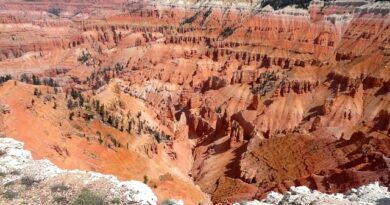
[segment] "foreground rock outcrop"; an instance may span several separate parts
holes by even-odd
[[[103,196],[106,203],[115,204],[140,204],[151,205],[156,204],[157,199],[153,192],[148,186],[141,182],[137,181],[120,181],[116,177],[92,172],[76,170],[64,170],[59,168],[47,160],[33,160],[30,151],[24,150],[23,143],[10,138],[0,138],[0,160],[1,186],[0,203],[5,204],[19,204],[23,203],[30,204],[65,204],[70,203],[77,198],[77,193],[81,192],[87,188],[92,190]],[[289,191],[283,194],[272,192],[268,194],[266,198],[261,201],[242,201],[234,204],[262,205],[283,204],[322,205],[320,204],[365,205],[370,205],[374,204],[381,205],[390,203],[390,194],[386,187],[382,187],[378,183],[374,183],[354,189],[349,190],[346,194],[325,194],[318,191],[313,191],[304,186],[295,187],[291,187]],[[170,204],[183,204],[182,200],[168,200],[163,203]]]
[[[317,191],[313,191],[304,186],[295,187],[291,187],[289,191],[283,195],[275,192],[271,192],[264,200],[260,201],[246,201],[233,204],[236,205],[267,205],[286,204],[317,205],[325,205],[329,204],[338,205],[382,205],[390,203],[390,193],[386,187],[381,187],[378,183],[374,183],[354,189],[350,190],[345,194],[325,194]]]
[[[72,203],[77,197],[79,191],[86,188],[93,190],[102,195],[107,203],[127,204],[132,203],[150,205],[157,204],[157,198],[149,187],[143,183],[138,181],[119,181],[116,177],[92,172],[76,170],[64,170],[59,168],[47,160],[33,160],[30,152],[23,149],[23,143],[10,138],[0,138],[0,171],[1,187],[0,204],[51,204],[56,203],[63,204]],[[55,190],[57,188],[62,190]]]

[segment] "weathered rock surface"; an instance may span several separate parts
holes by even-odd
[[[150,187],[139,181],[119,181],[116,176],[102,174],[94,172],[75,170],[64,170],[57,167],[48,160],[33,160],[30,152],[24,149],[24,144],[10,138],[0,138],[0,172],[2,173],[1,182],[1,190],[11,189],[15,191],[11,184],[15,183],[20,178],[29,177],[36,181],[42,192],[40,193],[35,190],[24,191],[23,198],[10,202],[16,204],[26,202],[29,204],[52,204],[53,196],[47,196],[48,193],[42,193],[51,189],[49,185],[55,182],[59,184],[67,184],[71,189],[76,190],[83,189],[80,186],[88,187],[92,189],[97,189],[98,192],[112,195],[107,195],[110,199],[119,198],[122,204],[133,203],[149,205],[153,204],[157,204],[157,198]],[[9,203],[6,198],[1,197],[0,202],[3,204]],[[72,184],[73,180],[77,180],[77,184]],[[28,198],[31,192],[32,198]],[[95,184],[99,182],[99,187]]]
[[[345,194],[327,194],[316,191],[313,191],[304,186],[295,187],[291,187],[289,191],[284,194],[281,194],[274,192],[269,193],[265,199],[261,201],[246,201],[238,203],[235,203],[235,205],[255,205],[288,204],[298,204],[307,205],[311,204],[320,205],[330,204],[341,205],[375,205],[388,204],[390,201],[390,193],[386,187],[381,187],[378,183],[374,183],[364,186],[362,186],[356,189],[352,189]]]
[[[172,0],[144,1],[105,0],[93,1],[29,1],[13,0],[0,3],[0,133],[22,141],[36,159],[48,159],[61,168],[89,170],[115,175],[122,179],[146,179],[160,201],[171,198],[183,199],[186,204],[221,203],[264,198],[270,191],[287,192],[291,186],[304,186],[324,192],[341,192],[377,181],[384,186],[389,186],[390,86],[390,4],[386,1],[359,0],[329,1],[246,1],[176,1]],[[12,81],[2,74],[12,76]]]

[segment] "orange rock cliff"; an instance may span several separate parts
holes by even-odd
[[[327,1],[291,1],[287,0],[263,1],[209,1],[137,0],[59,1],[43,0],[39,1],[1,0],[0,6],[0,135],[14,138],[23,142],[35,159],[48,159],[61,168],[89,170],[117,176],[121,179],[136,179],[145,181],[155,192],[160,202],[170,198],[182,199],[186,204],[205,204],[232,203],[242,200],[261,199],[271,191],[286,192],[291,186],[302,185],[324,192],[341,192],[376,181],[390,188],[390,3],[386,1],[359,0]]]

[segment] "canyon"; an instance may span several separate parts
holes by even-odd
[[[192,1],[156,0],[36,1],[0,0],[0,135],[21,141],[36,160],[47,159],[62,169],[79,169],[117,176],[119,180],[143,180],[155,193],[159,203],[169,199],[180,199],[186,204],[231,204],[244,200],[262,200],[273,192],[286,193],[293,187],[303,186],[325,193],[344,193],[351,189],[376,182],[385,187],[390,187],[390,5],[387,1],[359,0],[321,1],[258,0]]]

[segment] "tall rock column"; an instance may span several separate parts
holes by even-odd
[[[237,121],[233,120],[231,124],[230,131],[230,146],[231,148],[239,146],[243,143],[244,139],[244,130]]]

